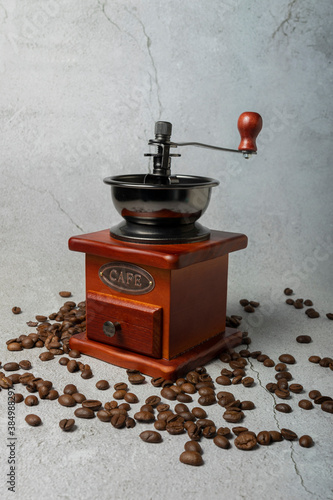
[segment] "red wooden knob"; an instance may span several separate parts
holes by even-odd
[[[239,116],[238,123],[238,129],[241,137],[241,141],[238,148],[239,151],[257,152],[256,139],[262,128],[262,118],[259,113],[253,112],[244,112]]]

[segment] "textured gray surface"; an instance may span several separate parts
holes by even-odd
[[[199,141],[233,148],[238,146],[237,117],[246,109],[260,112],[265,126],[258,140],[259,155],[247,162],[240,157],[211,151],[183,149],[182,158],[173,160],[173,171],[221,179],[202,222],[211,228],[246,233],[249,237],[249,248],[230,257],[229,313],[242,313],[237,301],[244,296],[261,302],[260,310],[243,322],[253,340],[252,349],[260,349],[275,359],[285,350],[294,353],[298,361],[291,373],[308,390],[315,388],[331,395],[330,373],[307,362],[308,354],[332,355],[332,325],[324,316],[333,309],[332,284],[332,193],[331,58],[332,6],[328,0],[316,4],[311,1],[249,2],[108,1],[8,0],[0,3],[1,143],[0,204],[1,264],[0,270],[1,360],[31,358],[36,374],[53,380],[57,389],[76,379],[54,361],[43,365],[35,352],[8,354],[3,340],[28,331],[24,323],[37,314],[50,313],[61,304],[57,291],[71,288],[76,302],[84,298],[83,256],[67,251],[67,240],[71,235],[103,229],[119,221],[103,179],[106,175],[146,171],[147,140],[152,137],[155,120],[172,121],[175,141]],[[219,450],[210,442],[204,442],[205,466],[194,470],[177,462],[185,437],[166,436],[161,446],[150,446],[138,440],[139,428],[119,432],[100,422],[79,422],[74,434],[62,434],[57,426],[59,418],[73,413],[54,402],[42,401],[38,409],[45,424],[39,429],[27,428],[23,420],[28,408],[17,406],[18,499],[87,497],[92,498],[167,498],[172,493],[181,498],[303,498],[331,498],[332,416],[315,409],[306,413],[297,407],[298,396],[293,396],[291,415],[274,415],[272,398],[258,382],[253,389],[236,388],[238,396],[256,400],[257,410],[248,413],[243,424],[256,431],[281,425],[312,436],[317,444],[309,451],[285,442],[249,453]],[[294,288],[297,296],[312,298],[322,317],[309,321],[303,312],[285,307],[282,292],[286,285]],[[95,381],[102,377],[114,382],[124,379],[124,371],[97,361],[92,361],[95,378],[77,384],[88,397],[96,397]],[[254,362],[263,386],[272,378],[272,370]],[[294,340],[298,333],[312,334],[313,344],[300,346]],[[136,389],[141,401],[153,392],[149,384]],[[4,397],[1,393],[1,434],[5,430]],[[1,470],[5,469],[5,432],[1,444]],[[14,318],[10,311],[13,305],[21,305],[23,314]],[[213,362],[208,369],[216,377],[222,364]],[[221,422],[221,411],[214,406],[208,413]],[[111,399],[112,389],[102,394],[103,401]]]

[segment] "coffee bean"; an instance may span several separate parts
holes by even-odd
[[[0,374],[0,387],[4,389],[12,388],[13,384],[12,380],[8,377],[7,377],[2,374]]]
[[[133,428],[137,425],[136,424],[135,420],[131,417],[126,417],[125,423],[125,427],[128,428]]]
[[[307,299],[304,301],[304,305],[307,306],[312,306],[313,304],[313,302],[311,300]]]
[[[237,426],[232,428],[233,433],[237,436],[243,432],[248,432],[248,428],[241,426]]]
[[[19,367],[24,370],[28,370],[31,369],[32,366],[30,361],[28,360],[21,360],[19,363]]]
[[[191,371],[187,373],[186,378],[187,382],[192,383],[194,385],[198,383],[199,381],[199,373],[195,371]]]
[[[139,402],[139,400],[137,396],[133,393],[127,392],[126,391],[123,397],[126,402],[131,404],[135,404]],[[118,392],[117,390],[116,392]]]
[[[298,301],[300,300],[295,300],[293,305],[295,305],[293,306],[297,309],[302,309],[304,307],[302,302]]]
[[[271,439],[272,442],[277,442],[282,441],[282,434],[280,432],[276,431],[269,431],[269,432]]]
[[[289,305],[294,305],[294,300],[289,298],[290,299],[286,299],[285,303]]]
[[[59,364],[63,366],[66,366],[69,361],[70,361],[69,358],[63,357],[59,359]]]
[[[205,418],[201,419],[198,419],[196,423],[196,425],[202,428],[215,425],[214,422],[210,419]]]
[[[329,400],[322,402],[321,407],[322,410],[329,413],[333,413],[333,402],[332,400]]]
[[[126,415],[121,413],[117,413],[111,417],[111,425],[116,428],[119,429],[120,429],[126,426],[125,425],[127,417]]]
[[[26,421],[28,425],[33,426],[38,426],[42,424],[40,417],[34,414],[29,414],[25,417],[25,421]]]
[[[285,440],[293,441],[291,440],[296,440],[298,436],[297,435],[296,433],[289,429],[284,428],[280,430],[282,431],[281,432],[282,436]]]
[[[72,396],[75,401],[80,404],[84,401],[86,400],[86,398],[83,394],[76,392],[77,393],[73,393]]]
[[[244,387],[251,387],[253,385],[254,381],[254,379],[253,378],[248,376],[249,377],[246,377],[242,379],[242,383]]]
[[[318,397],[322,395],[321,394],[320,391],[316,390],[313,390],[309,392],[309,395],[310,399],[314,399],[313,400]]]
[[[180,393],[182,394],[178,394],[176,398],[177,400],[178,401],[182,403],[189,403],[193,401],[193,398],[188,394]]]
[[[74,414],[77,418],[90,419],[95,418],[95,412],[91,409],[87,407],[79,407],[81,408],[77,408],[74,412]]]
[[[275,362],[271,359],[269,358],[265,360],[263,364],[266,367],[273,367],[275,366]]]
[[[72,395],[68,394],[62,394],[58,399],[59,404],[66,407],[72,407],[76,405],[76,402]]]
[[[13,398],[12,399],[15,403],[16,404],[21,403],[24,399],[23,395],[19,393],[15,393]]]
[[[154,387],[158,387],[162,386],[163,383],[165,379],[161,377],[151,378],[151,383]]]
[[[150,430],[148,430],[141,432],[142,433],[138,436],[145,442],[152,443],[159,443],[162,441],[162,437],[160,433],[159,432]]]
[[[72,431],[74,427],[75,421],[74,419],[63,419],[59,422],[59,426],[63,431],[67,432]]]
[[[101,380],[96,383],[96,388],[100,390],[107,390],[110,386],[108,381],[106,380]]]
[[[328,396],[319,396],[315,398],[314,401],[315,404],[322,404],[324,402],[333,400],[332,399],[332,398]]]
[[[275,379],[278,380],[284,379],[288,381],[290,381],[292,378],[292,376],[290,372],[285,371],[283,372],[279,372],[275,375]]]
[[[263,362],[268,359],[269,359],[269,356],[265,354],[260,354],[259,356],[258,354],[257,361],[259,362]]]
[[[81,377],[84,379],[89,379],[93,377],[93,373],[92,373],[91,369],[84,369],[81,374]],[[71,361],[67,364],[69,364],[73,361]],[[77,371],[76,369],[73,371]],[[74,361],[76,364],[75,360]]]
[[[277,389],[274,392],[274,393],[277,397],[281,399],[285,399],[289,398],[290,394],[289,390]]]
[[[166,430],[169,434],[174,435],[178,435],[184,433],[184,425],[182,422],[176,421],[171,421],[166,423]]]
[[[67,384],[64,389],[64,394],[66,394],[73,395],[73,394],[78,392],[76,385],[72,384]]]
[[[333,359],[328,357],[326,357],[322,358],[319,362],[319,365],[326,368],[330,366],[329,365],[333,363]]]
[[[239,449],[244,450],[252,450],[257,444],[257,440],[255,436],[252,433],[248,432],[244,432],[237,436],[234,442],[236,447]]]
[[[241,411],[235,411],[235,409],[231,409],[233,410],[227,410],[224,412],[223,417],[227,422],[232,423],[236,423],[241,421],[244,417],[244,413]]]
[[[59,394],[58,391],[53,389],[54,390],[50,390],[49,394],[45,397],[45,399],[52,400],[58,399],[59,398]]]
[[[19,364],[15,362],[10,362],[3,365],[3,369],[6,371],[16,371],[20,369]]]
[[[158,406],[158,405],[161,401],[161,398],[158,396],[152,395],[154,396],[148,396],[150,397],[146,398],[145,403],[150,405],[154,407],[154,408]],[[186,411],[188,410],[183,410]]]
[[[287,367],[285,363],[279,363],[275,365],[275,370],[278,372],[283,372],[287,370]]]
[[[73,373],[79,370],[79,368],[78,364],[76,360],[72,359],[67,364],[67,370],[71,373]],[[81,377],[83,373],[84,372],[82,372]]]
[[[288,296],[289,296],[293,294],[293,290],[291,288],[287,288],[284,290],[284,294]]]
[[[205,419],[207,417],[207,413],[206,412],[203,408],[195,407],[194,407],[191,411],[194,416],[199,419]]]
[[[156,419],[155,418],[154,414],[150,412],[141,411],[136,413],[135,412],[134,419],[140,422],[144,422],[147,423],[152,422]],[[159,416],[161,415],[160,413]]]
[[[220,384],[221,385],[231,385],[231,381],[229,377],[224,375],[221,375],[216,378],[216,383]]]
[[[164,387],[161,391],[161,396],[166,399],[171,400],[176,400],[177,396],[176,392],[172,389],[169,387]]]
[[[35,318],[38,322],[43,322],[47,321],[48,317],[47,319],[47,316],[41,315],[36,315]]]
[[[302,399],[304,400],[302,400],[299,401],[298,406],[303,409],[308,410],[313,409],[313,405],[311,401]]]
[[[68,355],[72,358],[80,358],[81,356],[81,355],[80,351],[73,349],[71,349],[68,353]]]
[[[244,369],[239,368],[234,370],[233,371],[231,375],[231,377],[233,376],[235,377],[240,376],[244,377],[246,372],[245,371]]]
[[[315,363],[319,363],[321,359],[319,356],[312,355],[314,356],[310,356],[308,359],[310,362]]]
[[[240,374],[239,376],[235,376],[232,380],[232,385],[236,385],[241,383],[243,377]]]
[[[304,435],[299,438],[299,443],[301,447],[309,448],[313,446],[314,444],[313,439],[308,435]]]
[[[255,407],[254,403],[251,401],[242,401],[240,405],[241,410],[253,410]]]
[[[260,305],[260,303],[256,301],[250,301],[250,305],[255,308],[259,307]]]
[[[249,304],[248,305],[244,307],[244,311],[248,313],[253,313],[255,312],[255,308]]]
[[[28,406],[34,406],[39,404],[39,401],[37,397],[33,395],[30,395],[25,398],[25,404]]]
[[[30,321],[29,320],[26,324],[28,325],[26,326],[32,327],[36,327],[38,324],[38,322]]]
[[[12,351],[21,351],[22,349],[21,343],[13,341],[7,345],[7,350]]]
[[[172,411],[170,410],[167,410],[159,412],[158,417],[157,415],[158,420],[164,420],[162,421],[166,420],[165,421],[167,420],[169,416],[174,415]]]
[[[20,314],[21,312],[21,308],[17,306],[14,306],[12,309],[12,313],[16,315],[16,314]]]
[[[300,384],[299,384],[294,383],[290,385],[289,388],[290,391],[297,394],[302,392],[303,390],[303,386]]]
[[[198,403],[203,406],[208,406],[213,404],[216,403],[216,398],[214,394],[209,394],[205,396],[200,396],[198,400]]]
[[[263,446],[269,445],[271,441],[271,437],[269,432],[267,431],[262,431],[258,433],[257,438],[257,442],[261,445],[265,445]]]
[[[16,373],[8,375],[8,377],[12,382],[14,384],[18,384],[20,382],[19,378],[20,380],[20,375],[19,373]]]
[[[311,319],[320,317],[320,316],[319,312],[318,312],[312,308],[305,310],[305,314]]]
[[[306,335],[301,335],[297,337],[296,336],[296,341],[299,343],[308,343],[312,342],[312,338],[310,336]]]
[[[179,461],[187,465],[196,466],[204,465],[203,464],[203,460],[201,456],[201,454],[196,451],[184,451],[180,456]]]
[[[28,336],[29,337],[25,337],[22,341],[22,347],[25,349],[30,349],[34,347],[35,343],[35,342],[32,338]],[[36,341],[37,343],[37,340]]]
[[[196,388],[193,384],[188,382],[189,383],[186,383],[182,384],[181,389],[184,393],[191,394],[197,393],[196,392]]]
[[[242,307],[244,307],[248,305],[249,303],[250,302],[246,299],[241,299],[239,302]]]
[[[82,402],[82,407],[87,408],[88,408],[94,411],[98,411],[101,407],[102,405],[101,401],[97,400],[87,399],[86,400]]]
[[[48,351],[46,351],[44,352],[39,355],[39,359],[42,361],[49,361],[53,359],[54,359],[54,355]]]
[[[221,427],[217,429],[217,435],[226,436],[231,434],[231,432],[229,428],[227,427]]]
[[[279,356],[279,360],[284,363],[289,364],[294,364],[296,362],[295,357],[289,354],[283,354]]]
[[[329,320],[333,320],[333,313],[327,313],[326,316]]]
[[[145,411],[147,412],[154,413],[154,408],[150,405],[146,404],[142,406],[141,406],[140,410],[141,412],[145,412]]]
[[[159,404],[156,408],[159,413],[165,411],[169,410],[170,409],[170,405],[164,403],[160,403],[162,404]]]
[[[70,291],[60,291],[59,294],[61,297],[66,298],[71,297],[71,295],[72,295]]]
[[[287,380],[285,378],[281,378],[283,379],[278,380],[277,385],[278,385],[278,389],[284,390],[288,390],[289,389],[289,385]]]
[[[202,449],[200,445],[197,441],[187,441],[184,445],[185,452],[186,451],[195,451],[201,454],[203,453]]]
[[[141,384],[145,382],[145,378],[142,374],[138,373],[132,373],[128,375],[128,379],[131,384],[136,385]]]
[[[120,382],[115,384],[113,385],[115,386],[113,386],[116,391],[118,390],[122,390],[127,391],[128,389],[128,385],[124,382]]]
[[[166,430],[166,425],[167,425],[166,421],[160,420],[158,420],[154,422],[154,426],[157,431],[161,431]]]
[[[285,403],[280,403],[275,406],[275,410],[280,411],[278,412],[289,413],[292,411],[291,406]]]

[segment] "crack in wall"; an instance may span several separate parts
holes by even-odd
[[[253,364],[249,357],[247,359],[249,363],[250,368],[256,375],[257,380],[260,387],[264,389],[268,393],[269,393],[272,398],[274,403],[273,408],[273,417],[276,423],[277,428],[281,433],[281,427],[277,415],[277,411],[275,407],[277,403],[276,399],[273,393],[270,392],[262,383],[260,377],[260,373],[255,369]],[[301,473],[297,465],[296,460],[294,456],[295,451],[294,449],[293,442],[289,440],[290,448],[290,456],[296,475],[299,477],[301,485],[306,492],[312,495],[316,495],[307,488],[305,484]]]
[[[60,203],[53,193],[50,191],[46,189],[40,189],[34,186],[31,186],[23,182],[22,180],[9,175],[6,173],[3,174],[7,177],[10,178],[16,182],[19,181],[21,185],[30,190],[32,190],[39,193],[40,194],[48,194],[54,201],[58,206],[59,210],[68,218],[73,225],[83,233],[84,229],[75,222],[72,218],[62,207]]]
[[[152,41],[146,31],[145,26],[141,19],[132,12],[125,7],[125,10],[138,21],[142,29],[144,35],[146,39],[146,43],[148,55],[150,59],[153,70],[154,75],[153,79],[156,86],[156,95],[158,103],[159,111],[158,116],[158,120],[160,120],[163,111],[163,107],[161,102],[160,93],[161,89],[160,87],[157,69],[152,53],[151,49]],[[152,93],[152,84],[149,92]]]
[[[99,5],[104,16],[111,25],[115,27],[118,31],[125,34],[131,38],[136,44],[139,48],[140,48],[139,44],[135,37],[129,32],[121,28],[117,23],[112,20],[105,10],[107,5],[107,0],[103,0],[105,1],[103,3],[102,0],[98,0],[98,5]]]
[[[282,30],[284,36],[288,36],[284,29],[283,29],[286,24],[289,24],[290,19],[291,21],[292,15],[293,7],[297,1],[298,0],[293,0],[288,4],[287,8],[288,8],[287,16],[279,25],[274,32],[272,36],[272,39],[274,39],[278,32]]]

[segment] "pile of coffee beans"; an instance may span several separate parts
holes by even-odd
[[[252,431],[240,424],[246,417],[246,413],[256,408],[254,401],[238,399],[234,393],[239,384],[249,389],[255,385],[255,380],[245,371],[256,362],[267,368],[275,368],[275,381],[267,384],[266,389],[276,398],[289,401],[274,404],[274,411],[289,413],[296,410],[312,410],[319,407],[325,412],[333,414],[333,399],[329,396],[324,396],[317,390],[310,390],[308,399],[301,399],[296,408],[292,408],[291,401],[292,395],[304,392],[303,385],[289,382],[293,379],[288,367],[297,363],[293,354],[281,353],[277,362],[261,351],[251,351],[247,348],[237,352],[233,350],[221,353],[219,358],[223,364],[219,375],[213,380],[205,367],[200,366],[174,381],[158,377],[149,379],[154,391],[138,409],[132,411],[131,405],[139,404],[139,397],[130,388],[147,382],[146,377],[134,369],[126,369],[127,381],[120,381],[113,384],[113,400],[104,402],[98,399],[89,399],[72,383],[68,383],[60,394],[53,387],[53,383],[28,372],[21,374],[12,372],[32,369],[30,360],[4,363],[3,370],[8,373],[0,372],[0,388],[7,389],[20,384],[30,393],[26,397],[15,391],[14,402],[37,407],[40,399],[57,400],[59,405],[73,409],[73,416],[82,421],[91,419],[110,424],[116,429],[129,429],[142,424],[149,424],[153,427],[138,434],[143,442],[157,444],[163,441],[162,434],[176,435],[187,434],[188,439],[178,460],[185,464],[195,466],[203,465],[203,450],[199,442],[210,441],[217,447],[226,450],[231,449],[231,440],[235,435],[234,444],[238,450],[250,450],[277,442],[298,440],[298,435],[290,429]],[[68,374],[80,373],[82,379],[90,379],[93,375],[90,365],[80,362],[80,353],[69,348],[69,337],[85,330],[85,302],[67,301],[57,312],[47,316],[37,314],[34,321],[29,321],[28,326],[36,328],[36,332],[10,339],[7,343],[8,352],[34,348],[46,348],[39,357],[41,362],[50,361],[59,355],[59,365],[67,368]],[[60,430],[72,433],[77,428],[74,417],[59,421]],[[222,417],[223,421],[217,422],[210,418],[209,411],[212,404],[223,408]],[[333,369],[333,359],[310,356],[309,361]],[[246,312],[254,312],[260,303],[243,299],[239,302]],[[36,414],[28,414],[25,419],[29,426],[42,426],[42,419]],[[227,326],[239,328],[242,316],[227,316]],[[313,447],[313,439],[306,434],[299,438],[300,447]],[[106,391],[110,386],[110,381],[103,379],[94,384],[99,391]],[[302,334],[296,339],[299,344],[311,343],[311,337]],[[247,332],[243,332],[242,343],[249,347],[251,341]],[[298,299],[292,302],[309,306],[313,303],[308,300]],[[62,297],[69,298],[72,292],[59,292]],[[284,294],[293,295],[292,289],[285,289]],[[228,390],[216,390],[218,386],[228,386]],[[12,312],[17,315],[21,308],[15,307]],[[226,424],[237,424],[230,429]],[[155,393],[158,388],[159,395]]]
[[[286,304],[293,305],[295,309],[303,309],[305,305],[307,307],[309,308],[305,310],[305,314],[311,319],[318,318],[320,317],[320,313],[313,308],[312,309],[313,304],[312,300],[308,299],[304,300],[303,298],[291,299],[293,298],[290,298],[286,299]],[[291,288],[287,288],[283,291],[285,295],[290,296],[294,293],[292,289]],[[333,313],[327,313],[326,316],[328,319],[333,320]]]

